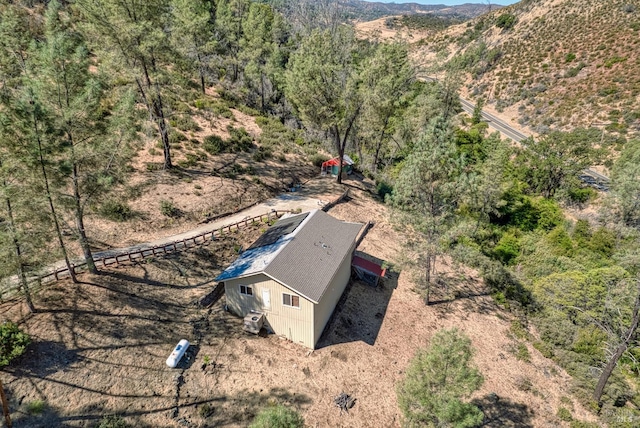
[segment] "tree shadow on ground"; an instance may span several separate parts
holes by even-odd
[[[484,427],[507,428],[511,427],[516,428],[533,426],[532,418],[533,412],[529,407],[523,404],[513,402],[506,398],[499,397],[493,393],[486,396],[472,400],[472,403],[482,410],[484,414],[484,418],[483,422],[480,426]]]
[[[74,414],[66,414],[59,412],[56,408],[46,406],[41,414],[35,414],[28,412],[26,403],[18,405],[13,414],[14,426],[19,427],[63,427],[78,426],[78,422],[83,422],[85,426],[96,426],[105,415],[117,415],[124,419],[130,426],[141,427],[152,427],[139,418],[152,414],[156,414],[156,420],[164,420],[161,426],[173,426],[177,423],[188,427],[205,426],[223,427],[228,426],[247,426],[261,410],[276,403],[281,404],[299,411],[303,410],[311,404],[312,400],[306,394],[295,394],[281,388],[273,388],[268,391],[241,391],[234,396],[212,394],[208,397],[192,397],[180,399],[177,405],[147,408],[143,406],[133,409],[129,406],[121,409],[106,409],[102,403],[95,403],[85,406]]]
[[[352,279],[346,288],[323,332],[321,338],[316,345],[317,349],[337,344],[361,341],[370,345],[374,345],[381,328],[393,291],[397,288],[400,273],[393,271],[388,271],[384,278],[379,279],[377,287],[373,287],[361,281]],[[375,260],[373,256],[367,257]]]
[[[438,274],[436,281],[431,287],[431,296],[428,306],[434,308],[442,318],[449,315],[454,311],[461,311],[464,313],[472,313],[491,314],[496,312],[499,308],[497,304],[490,298],[492,292],[480,280],[458,273],[443,272]]]

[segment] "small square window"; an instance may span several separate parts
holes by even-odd
[[[241,285],[240,286],[240,294],[244,295],[253,296],[253,289],[251,286]]]
[[[300,306],[299,296],[283,293],[283,305],[286,306],[294,307],[299,308]]]

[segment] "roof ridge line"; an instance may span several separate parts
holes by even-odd
[[[264,273],[270,264],[274,262],[280,253],[289,245],[292,240],[298,233],[309,221],[318,211],[318,208],[308,212],[308,214],[292,233],[279,237],[277,243],[280,239],[288,241],[279,247],[267,265],[264,266],[260,272]],[[305,213],[300,213],[296,215],[301,215]]]

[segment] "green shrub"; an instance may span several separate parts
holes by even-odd
[[[507,265],[511,263],[518,256],[520,252],[520,240],[512,233],[508,232],[503,235],[493,250],[493,256],[504,264]]]
[[[232,111],[225,105],[221,103],[216,103],[211,106],[211,110],[213,114],[217,117],[221,117],[229,119],[232,119],[234,116]]]
[[[190,116],[186,115],[181,115],[171,119],[169,122],[171,126],[180,130],[184,132],[191,131],[198,131],[201,129],[198,125]]]
[[[160,203],[160,210],[162,214],[163,215],[170,218],[176,218],[180,217],[181,213],[179,209],[173,204],[173,202],[166,200],[161,200]]]
[[[597,194],[595,190],[589,187],[579,187],[575,188],[570,188],[567,195],[570,201],[576,203],[583,204],[595,198]]]
[[[557,417],[561,420],[567,422],[574,420],[569,409],[563,407],[559,407],[557,413]]]
[[[510,331],[513,335],[519,339],[524,340],[525,340],[529,338],[529,334],[524,324],[521,320],[517,319],[518,320],[513,320],[510,325]]]
[[[612,231],[603,227],[601,227],[594,232],[592,236],[590,241],[589,248],[593,251],[602,255],[606,257],[611,257],[615,250],[616,244],[616,240],[615,233]]]
[[[538,213],[537,226],[538,229],[551,230],[563,224],[564,222],[564,216],[562,210],[556,201],[550,199],[538,198],[534,200],[533,204]]]
[[[41,400],[38,399],[28,403],[27,406],[27,412],[32,415],[39,415],[43,414],[46,409],[47,405],[45,401]]]
[[[130,207],[126,203],[126,202],[114,200],[107,200],[101,205],[99,212],[101,216],[110,220],[119,222],[123,222],[133,218],[134,214]]]
[[[230,135],[229,143],[232,148],[234,152],[239,151],[249,151],[253,146],[253,139],[248,133],[244,127],[236,128],[230,125],[227,128]]]
[[[500,28],[507,30],[512,28],[515,24],[517,19],[515,15],[507,13],[503,14],[502,14],[497,18],[496,25],[499,29]]]
[[[376,191],[379,197],[383,199],[384,200],[386,200],[387,195],[391,195],[393,191],[393,187],[389,184],[386,182],[382,180],[381,180],[377,182],[376,187]]]
[[[170,145],[173,146],[177,145],[186,140],[187,140],[187,137],[182,133],[174,129],[170,129],[168,135]]]
[[[603,360],[605,356],[604,353],[603,344],[607,342],[608,337],[603,331],[592,325],[591,325],[578,329],[575,339],[572,345],[572,349],[574,352],[586,355],[592,359],[594,363],[596,363]]]
[[[258,110],[250,107],[245,105],[246,104],[240,104],[235,107],[239,110],[239,111],[250,116],[254,116],[255,117],[260,115],[262,113]]]
[[[272,149],[264,146],[260,146],[253,154],[252,157],[254,161],[259,162],[269,158],[272,157],[273,153]]]
[[[210,105],[210,101],[208,100],[202,99],[198,99],[194,101],[194,106],[198,109],[205,109],[209,107]]]
[[[260,116],[256,120],[262,131],[259,139],[260,145],[273,146],[286,146],[291,143],[297,143],[301,140],[299,132],[286,126],[276,119],[267,118]]]
[[[16,324],[11,322],[5,322],[0,325],[0,369],[8,365],[14,359],[22,355],[25,351],[30,342],[30,338],[28,334],[22,332]]]
[[[534,342],[533,343],[533,347],[541,353],[545,358],[549,358],[549,359],[553,358],[554,354],[553,353],[553,347],[547,343],[543,341],[536,341]]]
[[[163,163],[151,162],[146,162],[145,165],[146,170],[149,172],[151,172],[163,170],[164,166]]]
[[[227,144],[223,138],[217,135],[210,135],[205,137],[203,142],[203,146],[204,150],[210,154],[214,155],[224,153],[228,148]]]
[[[617,63],[625,62],[627,59],[628,58],[624,57],[615,56],[609,59],[604,62],[604,65],[606,68],[610,68]]]
[[[527,347],[524,343],[518,343],[515,350],[515,357],[519,360],[526,362],[531,362],[531,356]]]
[[[550,244],[553,249],[554,254],[557,256],[564,256],[571,257],[574,253],[574,246],[570,236],[563,227],[557,227],[547,234],[545,240]]]
[[[189,168],[197,166],[200,159],[200,156],[194,153],[186,153],[185,155],[186,159],[177,162],[179,166],[185,168]]]
[[[128,428],[131,426],[125,422],[123,418],[117,415],[107,415],[102,418],[96,428]]]
[[[249,428],[304,428],[304,420],[302,416],[294,410],[288,408],[281,405],[278,405],[266,408],[259,413],[251,424]]]

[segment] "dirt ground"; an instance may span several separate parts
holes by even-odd
[[[35,302],[41,312],[27,317],[23,306],[13,304],[0,307],[1,316],[18,321],[34,338],[26,355],[0,374],[9,396],[16,427],[94,427],[103,415],[118,414],[135,427],[246,427],[260,408],[277,401],[299,410],[309,427],[400,427],[401,417],[394,391],[415,351],[428,345],[430,337],[441,328],[457,327],[470,336],[476,351],[474,360],[485,379],[484,386],[473,397],[488,417],[486,427],[552,427],[569,425],[555,417],[559,406],[571,408],[574,418],[594,421],[594,417],[570,397],[570,376],[527,344],[532,362],[517,360],[513,351],[515,340],[508,331],[512,316],[495,305],[473,273],[444,261],[437,268],[442,275],[457,279],[456,300],[426,306],[412,283],[410,274],[395,267],[376,289],[355,281],[349,286],[315,352],[272,335],[264,337],[242,333],[242,321],[223,311],[224,297],[210,309],[200,309],[195,303],[212,289],[214,277],[235,257],[234,248],[253,241],[262,231],[258,227],[198,249],[108,271],[98,275],[83,275],[81,284],[62,282],[39,293]],[[364,255],[397,264],[401,238],[390,224],[386,207],[355,188],[350,199],[330,209],[330,214],[340,219],[375,223],[358,249]],[[194,343],[178,369],[167,368],[164,360],[181,337]],[[357,398],[356,404],[347,415],[333,405],[333,398],[343,391]],[[41,414],[34,410],[37,399],[47,403]]]

